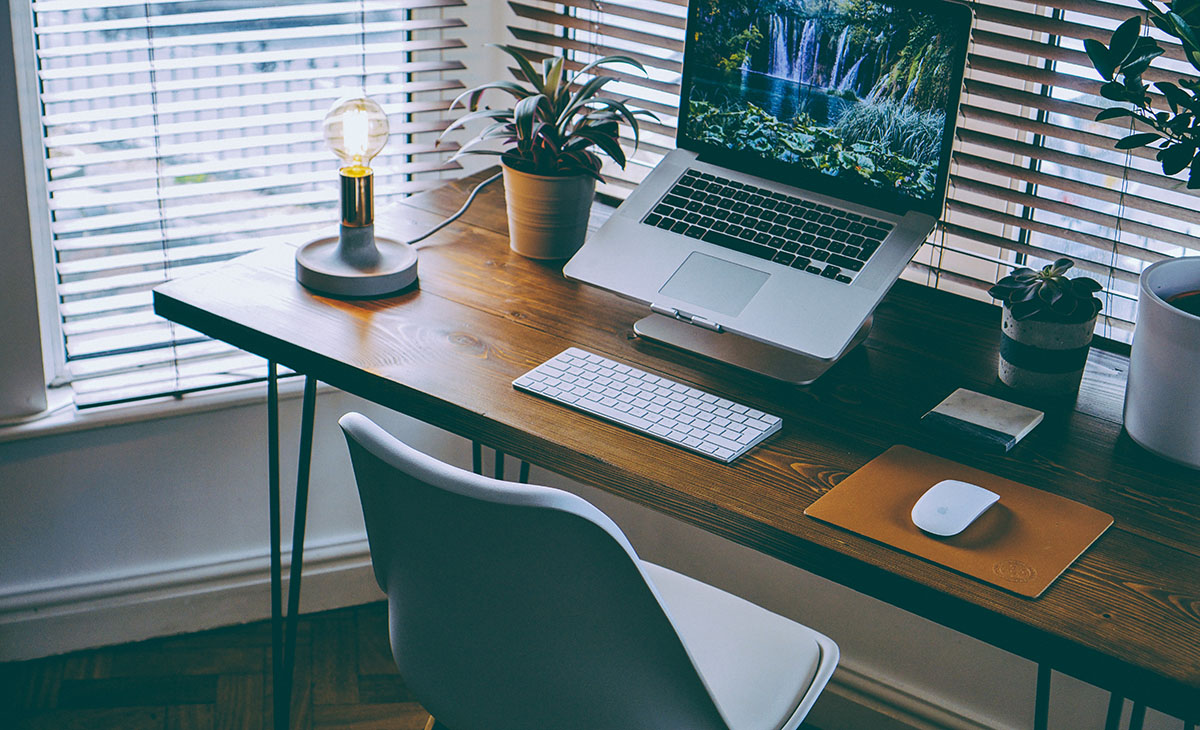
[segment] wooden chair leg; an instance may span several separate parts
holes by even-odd
[[[448,728],[440,723],[431,715],[430,715],[425,725],[424,730],[448,730]]]

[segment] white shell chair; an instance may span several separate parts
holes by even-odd
[[[813,630],[704,583],[639,559],[623,533],[606,515],[580,497],[555,489],[494,480],[445,464],[402,443],[360,414],[350,412],[339,421],[348,441],[362,504],[376,579],[388,598],[391,646],[402,677],[418,701],[448,730],[781,730],[798,728],[833,672],[840,654],[835,642]]]

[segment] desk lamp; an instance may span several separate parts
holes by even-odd
[[[387,116],[377,103],[366,97],[338,99],[324,118],[324,139],[343,164],[339,171],[341,220],[338,235],[319,238],[302,245],[296,252],[296,277],[303,286],[320,293],[340,297],[372,297],[394,293],[412,284],[417,279],[417,255],[410,245],[375,235],[373,221],[373,173],[368,163],[386,146],[389,132]]]

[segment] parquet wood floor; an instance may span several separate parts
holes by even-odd
[[[256,730],[272,728],[271,641],[269,621],[19,663],[0,664],[0,727],[16,730]],[[293,729],[302,730],[422,730],[429,715],[411,698],[392,661],[387,637],[386,604],[381,603],[302,616],[298,624],[295,687],[292,702]]]

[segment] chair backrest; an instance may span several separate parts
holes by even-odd
[[[360,414],[350,413],[339,420],[348,441],[363,509],[376,579],[388,597],[391,645],[400,672],[419,702],[450,730],[547,730],[728,729],[627,539],[610,519],[585,500],[561,490],[498,481],[453,467],[406,446]]]

